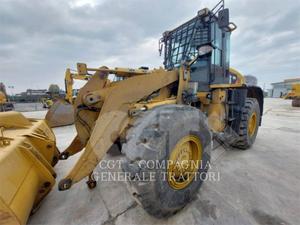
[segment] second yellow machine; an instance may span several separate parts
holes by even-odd
[[[300,83],[294,83],[293,85],[292,83],[292,88],[287,94],[282,97],[285,99],[292,99],[292,107],[300,107]]]

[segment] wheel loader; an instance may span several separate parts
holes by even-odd
[[[53,104],[53,100],[49,98],[42,98],[41,101],[42,105],[43,103],[43,108],[47,108],[47,109],[51,108],[51,107]]]
[[[195,17],[174,29],[164,32],[159,45],[160,52],[164,57],[164,68],[149,70],[146,66],[137,69],[125,68],[109,68],[104,66],[93,68],[78,62],[76,76],[89,76],[88,82],[80,90],[73,104],[75,123],[77,134],[70,146],[58,155],[59,160],[64,160],[81,151],[80,157],[71,170],[58,184],[59,190],[65,191],[86,177],[87,185],[91,189],[96,187],[96,178],[93,173],[94,169],[113,145],[117,143],[123,156],[122,169],[127,176],[128,188],[133,197],[150,215],[160,218],[173,215],[193,199],[204,180],[199,178],[208,172],[213,137],[219,139],[228,146],[244,150],[250,148],[253,144],[262,121],[263,103],[263,93],[260,87],[248,87],[243,76],[236,70],[229,67],[230,35],[237,28],[235,24],[229,21],[229,10],[224,7],[224,1],[220,1],[212,10],[206,8],[199,11]],[[13,207],[7,204],[4,190],[0,195],[10,214],[22,217],[21,224],[28,218],[29,208]],[[45,182],[50,182],[43,194],[54,184],[49,174],[49,180],[42,180],[36,185],[34,190],[45,189]],[[51,130],[47,130],[42,137],[54,141]],[[29,184],[26,189],[19,189],[19,193],[26,190],[33,195]],[[4,178],[8,180],[13,173],[11,169]],[[159,166],[147,166],[149,162],[157,162]],[[52,158],[56,158],[55,149],[51,148]],[[3,132],[3,139],[7,136],[6,126]],[[117,77],[114,81],[110,81],[109,75]],[[12,135],[9,140],[13,141],[15,137]],[[1,156],[1,166],[3,159],[7,156]],[[17,199],[15,205],[22,202]],[[31,205],[35,206],[31,198]],[[39,150],[40,145],[35,148]]]
[[[0,83],[0,112],[2,112],[14,110],[14,106],[13,103],[9,102],[6,91],[5,86],[3,83]]]
[[[292,107],[300,107],[300,83],[293,83],[292,85],[292,89],[285,95],[282,97],[285,99],[292,99]]]

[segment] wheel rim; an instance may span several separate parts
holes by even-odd
[[[174,189],[178,190],[183,189],[189,185],[193,181],[195,174],[198,170],[201,165],[202,153],[202,146],[200,140],[197,136],[193,135],[189,135],[182,138],[176,145],[172,151],[169,158],[167,170],[168,182],[170,186]]]
[[[253,112],[250,117],[249,121],[248,122],[248,133],[251,138],[254,135],[256,128],[257,117],[255,112]]]

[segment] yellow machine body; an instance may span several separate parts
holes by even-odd
[[[59,184],[59,189],[64,190],[68,189],[75,183],[92,174],[93,170],[116,140],[123,136],[128,128],[134,116],[140,112],[148,110],[161,105],[170,104],[182,104],[183,100],[182,97],[183,91],[187,89],[190,81],[190,71],[189,66],[183,67],[170,71],[165,70],[161,68],[152,70],[132,69],[108,69],[107,67],[95,68],[88,68],[84,63],[77,63],[77,71],[79,76],[85,76],[90,71],[95,71],[95,73],[80,91],[74,103],[75,115],[75,124],[77,131],[77,135],[71,144],[61,155],[63,160],[74,154],[84,149],[83,153],[73,168],[69,173]],[[207,113],[209,125],[214,132],[221,132],[225,129],[226,97],[225,89],[236,88],[240,88],[245,85],[243,76],[234,69],[230,69],[231,73],[238,78],[236,83],[230,84],[211,85],[212,91],[212,97],[208,98],[207,93],[198,92],[197,95],[203,106],[201,110]],[[110,73],[122,78],[121,81],[111,82],[107,79]],[[178,88],[177,95],[171,95],[171,90],[175,82],[178,83]],[[148,99],[143,98],[155,93],[155,97]],[[81,108],[80,105],[85,105],[85,108]]]
[[[5,95],[1,90],[0,93],[0,104],[3,104],[7,102],[7,100]]]
[[[85,64],[79,64],[77,66],[79,75],[87,74],[87,70],[96,71],[90,80],[80,91],[74,103],[75,115],[76,115],[75,124],[78,134],[71,145],[62,154],[68,156],[77,153],[85,147],[85,150],[76,164],[64,180],[60,182],[59,187],[61,190],[70,188],[71,185],[79,181],[93,172],[93,170],[108,150],[127,127],[130,121],[130,117],[128,115],[129,111],[135,109],[134,104],[144,97],[148,96],[152,93],[165,87],[178,80],[178,70],[171,71],[167,71],[163,69],[152,70],[152,71],[137,69],[108,69],[105,67],[99,69],[87,68]],[[161,91],[159,95],[164,95],[161,99],[161,104],[165,104],[167,99],[170,104],[175,97],[168,96],[168,91]],[[115,82],[109,82],[108,77],[109,74],[114,74],[127,79]],[[96,110],[93,111],[78,107],[83,104]],[[133,90],[129,87],[135,87]],[[74,144],[78,142],[82,144]]]
[[[293,92],[294,90],[295,95],[294,96],[299,98],[300,96],[300,83],[296,83],[298,84],[293,84],[292,87]]]
[[[48,108],[49,109],[53,104],[53,100],[49,98],[42,98],[41,101],[43,105],[43,108]]]
[[[3,83],[0,83],[0,112],[9,111],[13,110],[14,108],[14,107],[13,103],[9,102],[9,101],[6,91],[5,87]]]
[[[292,87],[291,91],[290,91],[285,95],[282,97],[285,99],[291,99],[300,98],[300,83],[294,83],[293,85],[292,83]]]
[[[292,87],[291,91],[290,91],[285,95],[281,98],[288,99],[292,99],[292,106],[295,107],[300,107],[300,83],[294,83],[293,85],[292,83]]]
[[[43,120],[27,119],[21,113],[13,112],[0,112],[0,167],[0,224],[25,224],[31,212],[50,191],[54,184],[56,175],[53,168],[57,161],[59,153],[56,147],[55,137],[52,131]]]

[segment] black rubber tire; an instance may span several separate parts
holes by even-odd
[[[212,144],[212,136],[209,129],[206,116],[199,110],[191,106],[177,105],[165,105],[146,112],[138,116],[127,134],[127,140],[122,147],[122,151],[125,155],[126,159],[122,165],[123,171],[129,173],[131,179],[128,180],[128,189],[140,205],[151,215],[160,218],[170,216],[174,214],[192,200],[202,183],[203,179],[195,179],[186,187],[180,190],[176,190],[171,187],[168,182],[162,175],[166,172],[166,168],[152,168],[152,166],[140,166],[148,160],[154,160],[161,163],[169,158],[170,153],[178,141],[183,137],[190,134],[197,136],[200,140],[202,147],[202,165],[207,165],[210,159],[210,152]],[[203,166],[199,168],[199,174],[206,175],[208,167]],[[155,172],[155,180],[150,181],[148,176],[150,172]],[[137,179],[137,175],[140,177],[146,174],[146,179],[141,180]]]
[[[257,135],[259,124],[260,117],[261,113],[260,112],[260,108],[258,102],[255,98],[247,98],[246,101],[245,105],[242,109],[241,111],[242,115],[241,122],[239,127],[239,131],[238,133],[239,137],[235,143],[231,144],[234,148],[238,148],[244,150],[248,149],[252,146],[255,141]],[[257,117],[256,124],[256,129],[253,135],[251,136],[249,135],[248,128],[248,122],[253,112],[256,112]]]
[[[113,157],[115,156],[119,156],[123,154],[121,152],[122,146],[120,142],[116,142],[115,144],[110,147],[110,148],[107,152],[107,154]]]
[[[292,102],[292,107],[300,107],[300,99],[293,99]]]

